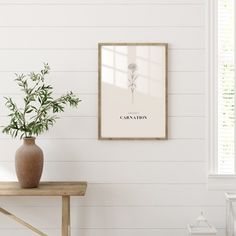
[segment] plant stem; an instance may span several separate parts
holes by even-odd
[[[37,113],[36,117],[34,121],[36,123],[37,122],[39,118],[42,118],[40,117],[44,114],[40,113],[41,112],[41,108],[43,107],[40,107]],[[59,98],[55,100],[50,102],[46,107],[43,108],[46,109],[51,106],[52,103],[54,102],[58,102],[62,99],[60,98]]]
[[[24,92],[25,92],[27,96],[26,95],[26,100],[23,112],[23,122],[24,134],[26,138],[29,135],[31,134],[27,134],[26,119],[26,113],[27,107],[29,104],[29,96],[33,95],[33,96],[35,95],[35,91],[34,91],[37,86],[39,85],[40,81],[39,79],[35,84],[33,88],[29,91],[25,89]]]

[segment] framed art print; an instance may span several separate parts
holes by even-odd
[[[168,45],[165,43],[100,43],[98,46],[99,56],[98,61],[99,83],[99,93],[98,98],[99,102],[98,127],[98,139],[167,139],[167,55]]]

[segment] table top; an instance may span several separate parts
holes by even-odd
[[[34,188],[26,189],[21,188],[18,182],[0,182],[0,196],[84,196],[86,192],[87,184],[87,182],[71,181],[67,182],[41,182],[38,188]]]

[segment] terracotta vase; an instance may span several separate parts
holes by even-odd
[[[23,145],[16,151],[15,158],[15,165],[17,177],[22,188],[34,188],[38,187],[42,173],[43,167],[43,153],[40,147],[38,147],[35,143],[35,138],[33,137],[28,137],[23,139]]]

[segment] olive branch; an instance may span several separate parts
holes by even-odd
[[[44,68],[38,73],[32,72],[27,75],[22,74],[20,75],[16,74],[16,78],[15,80],[23,93],[24,93],[24,106],[20,108],[16,104],[11,97],[4,97],[6,106],[11,113],[7,116],[11,118],[8,126],[3,126],[2,132],[10,135],[15,138],[15,137],[20,136],[20,138],[26,137],[30,137],[34,135],[38,136],[40,134],[48,130],[57,121],[55,120],[59,118],[56,114],[64,111],[66,105],[73,107],[77,107],[79,102],[82,101],[72,92],[68,92],[58,98],[54,99],[52,95],[53,95],[53,86],[45,84],[45,76],[49,74],[50,68],[48,64],[44,64]]]

